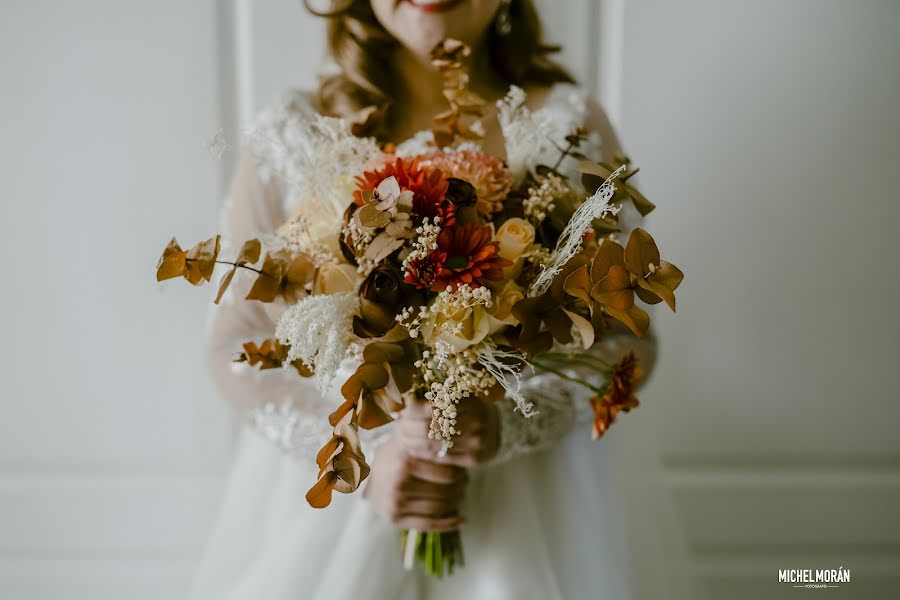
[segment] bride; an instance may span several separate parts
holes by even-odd
[[[459,407],[462,434],[446,457],[438,457],[436,442],[427,438],[431,411],[409,408],[363,443],[373,468],[362,493],[338,495],[324,511],[311,508],[303,497],[317,477],[313,455],[330,433],[326,416],[332,409],[309,382],[279,369],[260,371],[230,361],[243,342],[272,336],[279,311],[261,303],[240,301],[251,282],[236,279],[222,303],[212,311],[210,322],[210,364],[221,393],[246,416],[220,515],[189,598],[196,600],[528,598],[541,599],[636,598],[635,582],[654,578],[627,560],[633,550],[625,516],[623,479],[616,469],[623,451],[611,436],[593,444],[587,426],[590,410],[586,395],[551,374],[528,378],[525,394],[541,414],[528,420],[515,411],[512,399],[489,404],[475,399]],[[472,47],[471,88],[486,99],[501,100],[513,85],[525,90],[532,120],[545,134],[547,143],[533,148],[535,162],[554,164],[559,153],[553,146],[579,125],[593,130],[593,157],[610,161],[621,149],[604,112],[577,87],[566,71],[550,60],[541,39],[541,26],[531,0],[354,0],[336,3],[327,14],[329,49],[337,69],[314,93],[293,92],[263,111],[237,170],[224,215],[223,236],[235,242],[274,233],[289,217],[304,214],[314,229],[331,232],[340,222],[340,212],[296,191],[310,163],[295,158],[316,153],[303,133],[315,112],[347,118],[361,133],[400,142],[396,154],[417,154],[428,144],[432,116],[445,109],[439,74],[430,66],[429,51],[446,36],[460,39]],[[442,581],[403,568],[397,529],[449,530],[462,528],[466,564]],[[649,372],[655,359],[652,335],[638,343],[630,334],[615,332],[607,337],[602,350],[614,360],[633,347]],[[483,148],[493,155],[504,156],[504,137],[495,112],[485,114]],[[634,224],[637,212],[622,216],[623,228]],[[672,588],[652,597],[675,597]]]

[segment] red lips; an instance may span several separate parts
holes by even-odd
[[[448,2],[416,3],[411,0],[403,0],[410,5],[424,12],[434,13],[435,12],[445,12],[451,10],[461,4],[465,0],[452,0]]]

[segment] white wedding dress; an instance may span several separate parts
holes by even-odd
[[[190,595],[190,600],[411,600],[428,599],[543,600],[657,598],[687,597],[675,577],[682,559],[672,541],[668,509],[646,508],[648,498],[665,508],[658,491],[637,485],[629,466],[647,442],[634,427],[618,426],[598,443],[590,440],[588,396],[555,377],[542,375],[528,379],[526,395],[541,414],[529,420],[514,412],[511,399],[501,403],[502,451],[493,463],[473,470],[462,512],[469,520],[462,530],[466,564],[441,581],[402,568],[398,529],[377,517],[359,490],[352,495],[334,494],[332,505],[320,511],[309,507],[304,496],[317,477],[314,454],[331,433],[326,417],[337,405],[337,396],[322,398],[310,381],[279,369],[261,372],[230,360],[244,341],[271,338],[280,307],[242,300],[250,280],[237,278],[221,305],[212,308],[210,365],[222,394],[246,414],[220,514]],[[306,95],[293,92],[263,112],[251,147],[240,163],[224,215],[223,235],[234,244],[274,232],[288,217],[299,212],[328,229],[340,216],[326,208],[300,203],[292,194],[293,182],[304,176],[290,159],[290,152],[311,152],[300,132],[313,114]],[[586,118],[585,98],[575,87],[558,84],[535,115],[550,136],[559,141]],[[603,350],[615,358],[637,343],[631,336],[610,336]],[[389,425],[362,440],[370,461],[379,437],[390,433]],[[399,153],[414,153],[428,135],[423,133],[401,146]],[[621,420],[640,421],[640,411]],[[646,506],[640,516],[633,513],[638,505]],[[659,553],[655,560],[646,553],[648,548]],[[555,153],[543,162],[555,163]],[[641,552],[641,564],[631,558]]]

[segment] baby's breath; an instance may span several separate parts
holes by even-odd
[[[422,371],[426,388],[425,397],[430,401],[432,408],[432,421],[428,437],[441,441],[444,449],[452,447],[454,442],[453,438],[460,433],[456,428],[457,406],[462,399],[482,392],[494,385],[495,378],[479,364],[477,353],[470,349],[466,349],[453,353],[447,345],[438,343],[434,351],[425,351],[420,360],[415,363]]]
[[[413,244],[411,251],[404,260],[402,264],[403,271],[406,272],[408,265],[413,261],[426,258],[430,253],[438,248],[437,238],[441,231],[440,222],[440,217],[435,217],[432,222],[426,216],[420,226],[416,228],[416,238]]]
[[[309,222],[305,216],[298,215],[285,223],[278,231],[278,235],[284,242],[285,247],[293,253],[301,253],[309,256],[317,267],[327,264],[339,262],[337,258],[324,244],[315,240],[311,234]]]

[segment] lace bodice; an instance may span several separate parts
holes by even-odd
[[[339,174],[362,171],[373,142],[352,138],[340,138],[339,156],[318,154],[315,141],[319,135],[334,140],[341,134],[339,121],[316,115],[307,94],[293,90],[261,112],[239,166],[223,216],[224,237],[237,243],[255,236],[270,241],[278,227],[290,217],[303,213],[315,233],[335,233],[345,207],[346,194],[335,195],[333,182]],[[210,363],[222,394],[247,412],[251,427],[284,449],[308,459],[331,436],[327,417],[337,405],[337,390],[322,397],[308,380],[302,380],[292,371],[272,370],[260,372],[244,364],[232,364],[230,358],[243,342],[272,336],[278,316],[287,307],[243,301],[251,281],[239,273],[220,305],[214,308],[210,320]],[[526,380],[523,389],[540,414],[528,419],[515,410],[515,403],[508,398],[499,403],[502,447],[497,462],[552,446],[577,422],[586,421],[589,411],[586,392],[554,376],[542,375]],[[566,135],[588,119],[588,100],[579,87],[558,84],[551,90],[541,108],[529,112],[521,128],[506,135],[529,136],[528,154],[507,157],[527,167],[539,163],[554,164]],[[428,150],[432,134],[426,130],[399,144],[397,154],[412,155]],[[390,433],[390,425],[362,435],[367,451]],[[602,136],[593,134],[584,150],[588,155],[599,155]],[[609,347],[618,351],[621,340],[612,335]],[[561,164],[562,171],[574,169],[574,160]]]

